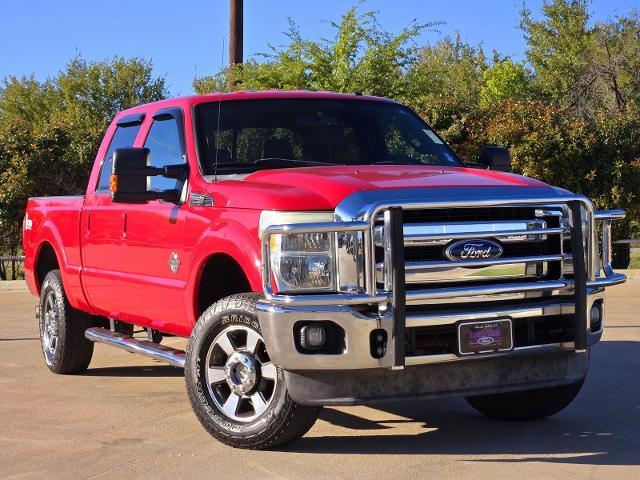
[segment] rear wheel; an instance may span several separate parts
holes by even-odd
[[[538,389],[477,396],[466,397],[467,402],[480,412],[492,418],[513,421],[523,421],[540,419],[557,413],[564,409],[575,399],[585,381],[583,380],[566,385]]]
[[[60,374],[80,373],[86,370],[92,358],[94,343],[84,338],[84,332],[91,324],[91,317],[83,312],[73,308],[69,303],[64,290],[59,270],[52,270],[46,276],[42,285],[39,306],[39,320],[41,343],[45,361],[50,371]]]
[[[189,341],[185,369],[186,385],[191,404],[200,422],[211,435],[225,444],[241,448],[263,449],[280,445],[299,438],[311,428],[319,414],[321,408],[304,406],[294,402],[288,395],[282,370],[271,362],[262,336],[255,309],[259,297],[254,294],[239,294],[220,300],[202,314]]]

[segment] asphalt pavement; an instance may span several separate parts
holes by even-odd
[[[436,478],[441,479],[492,479],[511,478],[552,479],[640,479],[640,275],[637,271],[626,285],[613,288],[608,292],[606,328],[603,341],[592,350],[590,375],[580,395],[568,409],[547,420],[528,423],[508,423],[485,419],[460,399],[417,402],[370,407],[325,408],[319,420],[304,439],[277,451],[239,451],[216,442],[201,428],[190,408],[185,391],[182,371],[105,345],[97,345],[89,372],[78,376],[59,376],[50,374],[44,364],[33,312],[36,299],[19,285],[0,288],[0,479],[277,479],[344,478],[380,480]],[[179,345],[183,340],[170,338],[170,344]]]

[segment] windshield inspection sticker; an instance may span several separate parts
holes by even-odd
[[[443,144],[442,139],[441,141],[433,131],[427,129],[423,129],[423,130],[432,141],[437,144]]]

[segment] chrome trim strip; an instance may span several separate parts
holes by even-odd
[[[448,325],[454,324],[459,321],[463,321],[481,319],[488,319],[504,317],[517,318],[540,317],[554,315],[566,315],[575,313],[575,307],[573,303],[554,303],[552,304],[530,307],[510,308],[494,309],[483,311],[476,310],[472,312],[465,311],[430,314],[413,314],[407,315],[406,326],[409,328]]]
[[[587,287],[591,288],[604,287],[612,286],[621,284],[626,282],[627,278],[625,274],[617,273],[612,273],[611,275],[587,281]]]
[[[527,257],[519,257],[501,258],[474,260],[448,261],[406,262],[405,270],[415,273],[419,273],[425,270],[430,270],[444,268],[459,268],[487,266],[543,262],[568,260],[571,259],[571,255],[565,254],[558,254],[556,255],[533,256]],[[376,268],[381,269],[383,266],[379,263]]]
[[[602,210],[594,212],[594,217],[596,221],[615,220],[621,220],[626,218],[626,214],[624,210]]]
[[[288,305],[320,306],[337,305],[352,305],[374,303],[387,303],[390,297],[389,293],[379,293],[375,295],[346,293],[326,294],[316,294],[286,295],[274,294],[270,286],[265,286],[264,289],[265,298],[270,301],[277,304]]]
[[[594,214],[595,221],[602,221],[602,256],[601,258],[602,266],[605,276],[609,281],[615,283],[600,283],[605,286],[612,285],[625,282],[626,277],[620,281],[620,274],[616,274],[614,271],[611,263],[612,259],[612,238],[611,229],[613,220],[619,220],[624,219],[626,215],[623,210],[610,210],[606,211],[596,211]],[[595,279],[599,280],[603,279]]]
[[[437,363],[442,363],[454,361],[477,360],[484,358],[489,358],[499,356],[511,355],[519,353],[530,352],[556,351],[559,350],[570,350],[574,348],[573,342],[557,343],[521,347],[517,347],[509,352],[503,352],[492,354],[478,354],[461,357],[454,354],[426,355],[424,356],[407,356],[405,360],[406,365],[410,366]]]
[[[544,281],[521,283],[510,283],[465,287],[457,287],[421,290],[413,290],[407,291],[407,305],[417,305],[425,303],[432,299],[453,298],[461,296],[474,296],[502,294],[521,292],[535,292],[561,290],[568,290],[573,288],[573,282],[569,280],[561,280],[557,281]]]
[[[548,235],[568,233],[568,229],[560,227],[554,228],[537,228],[527,229],[517,228],[517,226],[528,222],[504,222],[505,226],[516,227],[506,230],[492,230],[484,227],[498,227],[500,222],[475,222],[463,224],[405,224],[405,246],[411,247],[416,246],[438,244],[444,244],[456,239],[487,238],[500,238],[504,242],[542,241]],[[451,231],[447,231],[447,227],[454,227]],[[531,221],[532,224],[541,221]]]

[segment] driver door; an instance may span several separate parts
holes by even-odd
[[[176,204],[159,200],[146,203],[134,204],[124,204],[124,253],[121,269],[126,280],[126,286],[120,294],[126,307],[124,320],[141,325],[162,330],[174,331],[185,322],[185,292],[189,269],[189,262],[184,253],[185,213],[182,201]],[[182,109],[172,107],[159,110],[153,116],[153,120],[145,139],[143,146],[150,149],[151,165],[158,167],[186,162]],[[184,181],[156,176],[149,178],[149,189],[157,191],[177,189],[184,193],[187,187]]]

